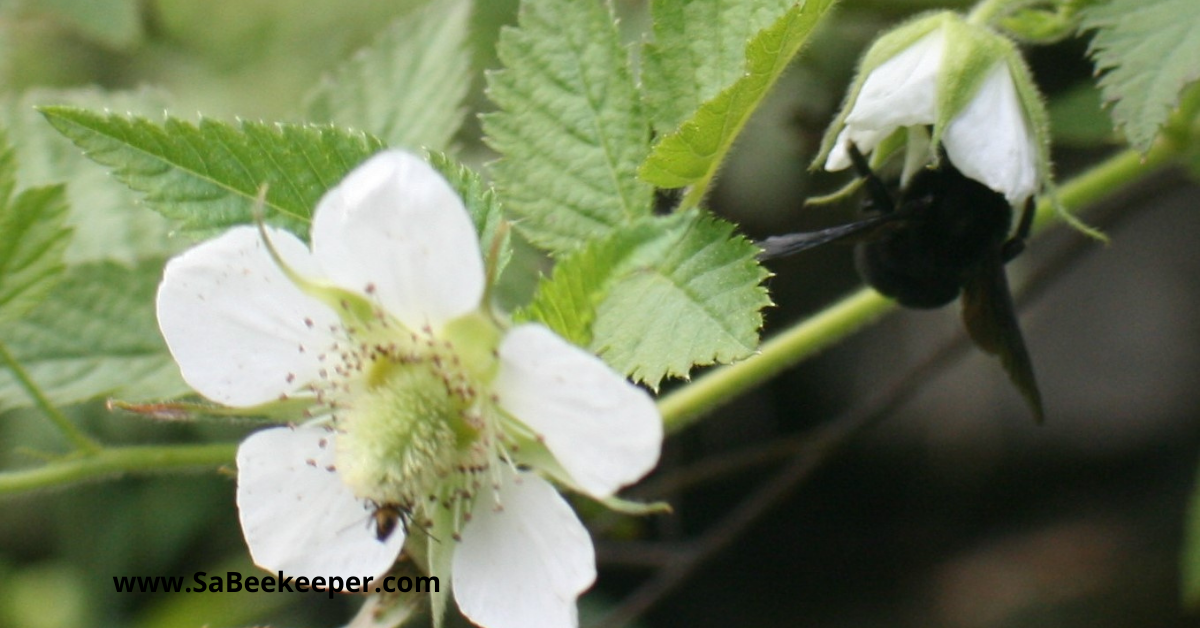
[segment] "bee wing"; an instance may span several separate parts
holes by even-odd
[[[907,217],[907,215],[893,212],[873,216],[844,225],[811,232],[801,232],[769,237],[756,244],[763,250],[758,257],[759,261],[787,256],[830,242],[841,241],[855,241],[869,239],[876,235],[876,232],[888,224]]]
[[[1024,398],[1038,423],[1045,421],[1041,396],[1034,374],[1031,360],[1020,330],[1002,262],[997,251],[971,272],[965,280],[962,301],[962,316],[970,337],[985,352],[998,356],[1010,379]]]

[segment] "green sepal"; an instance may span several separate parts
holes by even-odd
[[[364,297],[333,284],[308,278],[297,272],[286,263],[276,250],[263,223],[259,220],[257,226],[262,240],[271,258],[277,266],[292,283],[304,293],[322,302],[337,314],[347,328],[353,329],[361,325],[370,325],[378,316],[378,308]]]
[[[946,127],[973,99],[990,71],[1008,55],[1015,54],[1015,48],[1011,42],[986,28],[968,23],[953,13],[945,13],[941,20],[946,42],[937,82],[937,117],[931,137],[931,149],[939,145]]]
[[[1053,6],[1039,6],[1047,3],[1034,0],[1026,2],[1029,6],[1018,6],[993,20],[993,26],[1001,29],[1013,37],[1027,43],[1045,45],[1055,43],[1075,34],[1079,22],[1076,10],[1080,2],[1076,0],[1060,0],[1050,3]]]
[[[650,502],[646,503],[627,500],[620,498],[614,495],[603,499],[597,499],[596,501],[610,510],[623,514],[635,516],[645,516],[659,514],[669,514],[674,511],[668,502],[660,501]]]

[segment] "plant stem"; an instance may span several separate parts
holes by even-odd
[[[0,360],[12,373],[20,385],[44,414],[73,445],[77,451],[93,453],[100,451],[100,445],[91,439],[85,434],[50,401],[24,368],[11,353],[3,342],[0,342]]]
[[[717,368],[661,398],[658,403],[666,428],[670,432],[682,430],[724,404],[873,322],[895,307],[894,303],[869,288],[864,288],[764,342],[758,354],[744,361]],[[1066,210],[1073,211],[1099,200],[1169,165],[1179,153],[1179,145],[1160,140],[1144,155],[1132,150],[1123,151],[1070,180],[1058,189],[1058,199]],[[1044,200],[1039,204],[1034,226],[1035,234],[1048,227],[1055,212],[1050,201]]]
[[[193,468],[213,467],[233,463],[237,444],[221,443],[197,445],[135,446],[107,448],[95,452],[59,459],[35,468],[0,473],[0,495],[11,494],[66,485],[116,475],[153,473]]]
[[[668,432],[680,430],[714,409],[733,399],[738,395],[765,382],[801,361],[874,321],[894,307],[894,303],[871,289],[864,288],[766,341],[758,354],[744,361],[718,368],[665,396],[658,403]]]
[[[1007,4],[1011,4],[1012,0],[982,0],[971,9],[967,16],[967,22],[978,25],[988,25],[994,17]]]

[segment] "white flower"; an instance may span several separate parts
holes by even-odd
[[[898,131],[904,132],[909,151],[908,173],[933,157],[936,144],[940,142],[950,160],[964,175],[976,179],[1017,205],[1037,192],[1048,168],[1039,140],[1044,113],[1018,53],[1005,38],[984,28],[966,23],[953,13],[940,13],[908,24],[881,38],[867,54],[856,91],[832,131],[837,137],[826,149],[825,169],[838,170],[851,166],[846,147],[851,143],[864,153],[870,153]],[[1024,97],[1014,80],[1014,67],[1017,75],[1029,97]],[[933,146],[926,140],[925,127],[933,127]]]
[[[553,486],[534,470],[600,499],[645,475],[657,463],[662,437],[662,423],[652,399],[593,356],[537,324],[524,324],[503,331],[480,311],[485,279],[477,236],[462,202],[441,176],[419,158],[393,150],[369,159],[323,197],[313,216],[311,250],[287,231],[239,226],[170,260],[158,293],[159,324],[186,381],[209,400],[247,408],[281,399],[307,399],[313,420],[303,426],[267,428],[251,435],[239,446],[237,500],[244,533],[255,563],[294,576],[382,577],[407,542],[412,558],[441,580],[442,596],[434,595],[435,613],[445,602],[447,584],[465,617],[492,628],[577,625],[575,600],[595,579],[594,552],[585,528]]]

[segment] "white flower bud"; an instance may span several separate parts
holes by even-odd
[[[926,16],[903,25],[880,38],[865,55],[860,72],[839,117],[828,131],[818,161],[829,171],[850,167],[847,146],[852,143],[865,154],[880,150],[892,151],[907,144],[910,157],[915,148],[926,152],[923,164],[937,161],[939,144],[956,168],[1018,204],[1033,195],[1050,179],[1044,108],[1021,57],[1009,40],[985,27],[966,22],[956,13],[947,12]]]

